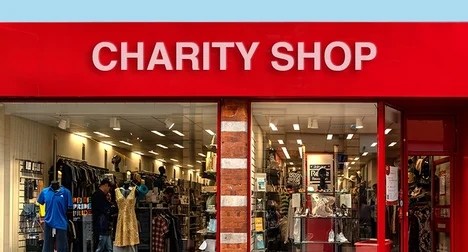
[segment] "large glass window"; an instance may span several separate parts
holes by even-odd
[[[17,251],[36,251],[37,247],[54,246],[49,234],[54,227],[57,231],[57,247],[68,244],[76,251],[95,251],[98,245],[114,244],[118,247],[136,248],[140,251],[152,251],[154,246],[164,249],[168,246],[176,246],[178,251],[185,249],[194,250],[202,246],[212,250],[215,245],[216,231],[216,173],[218,168],[216,139],[218,126],[217,115],[217,103],[4,103],[1,111],[7,142],[3,144],[9,167],[4,175],[12,179],[7,196],[12,198],[2,200],[14,210],[9,223]],[[76,231],[76,240],[67,242],[67,229]],[[60,204],[70,209],[65,212],[60,209]],[[99,243],[99,236],[104,237],[106,242]],[[110,185],[101,183],[110,179]],[[70,221],[62,223],[60,217]]]
[[[251,245],[251,250],[296,251],[351,251],[357,246],[366,246],[364,242],[376,237],[376,200],[374,188],[377,183],[377,106],[372,103],[252,103],[251,144]]]

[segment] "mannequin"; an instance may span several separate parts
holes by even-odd
[[[132,186],[131,181],[127,180],[122,187],[115,189],[116,193],[116,199],[117,205],[119,209],[119,213],[117,223],[116,234],[113,252],[126,251],[136,251],[136,245],[140,243],[139,238],[138,227],[137,220],[135,212],[135,207],[137,196],[137,191],[138,191],[136,186]]]
[[[72,196],[70,191],[64,187],[57,181],[53,181],[50,186],[42,190],[36,202],[42,205],[46,204],[46,212],[44,220],[45,221],[44,230],[44,239],[43,252],[47,252],[54,251],[53,236],[53,230],[55,230],[57,247],[57,252],[69,252],[67,233],[68,225],[67,210],[73,208]]]
[[[318,171],[320,179],[320,190],[325,190],[327,189],[326,180],[325,182],[326,176],[326,171],[327,173],[326,169],[323,168]]]

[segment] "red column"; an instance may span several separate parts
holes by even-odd
[[[249,186],[248,169],[248,101],[244,100],[224,100],[221,104],[221,136],[220,171],[219,198],[220,206],[219,210],[220,232],[219,238],[220,248],[218,251],[227,252],[243,252],[248,251],[248,243],[247,245],[249,231],[248,187]]]
[[[377,139],[378,147],[377,160],[378,164],[377,171],[378,185],[377,192],[378,190],[377,201],[377,232],[378,248],[378,252],[385,252],[385,239],[386,223],[385,218],[386,214],[385,203],[386,188],[385,183],[386,150],[385,131],[385,104],[382,102],[378,102],[378,134]]]

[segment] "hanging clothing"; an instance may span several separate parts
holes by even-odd
[[[118,247],[132,246],[140,243],[139,239],[138,226],[135,210],[136,198],[135,194],[136,190],[136,187],[134,187],[129,194],[126,199],[121,192],[120,188],[115,189],[116,195],[116,200],[118,207],[119,211],[117,223],[116,234],[114,245]]]
[[[161,216],[153,217],[152,236],[153,236],[152,241],[152,251],[155,252],[165,252],[165,245],[166,235],[169,231],[169,226],[167,220],[165,219]]]

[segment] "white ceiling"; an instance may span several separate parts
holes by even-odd
[[[356,157],[360,158],[353,167],[355,169],[359,168],[359,165],[367,162],[371,159],[376,158],[377,147],[371,147],[372,143],[377,142],[377,105],[373,103],[252,103],[252,112],[255,123],[260,126],[267,139],[271,140],[273,148],[277,149],[281,157],[286,158],[280,148],[286,146],[293,162],[301,162],[297,140],[301,139],[308,153],[321,153],[325,152],[332,153],[335,144],[339,146],[339,151],[347,155],[352,159]],[[387,143],[394,141],[399,142],[393,147],[387,147],[387,154],[390,158],[399,156],[399,148],[400,126],[398,111],[388,109],[387,114],[386,127],[392,129],[387,136]],[[308,129],[308,124],[309,118],[318,120],[319,129]],[[360,129],[355,128],[357,118],[361,119],[364,127]],[[270,120],[277,124],[278,131],[273,131],[269,126]],[[293,124],[299,124],[301,130],[294,130]],[[333,134],[333,140],[327,140],[327,134]],[[355,134],[351,140],[346,139],[348,134]],[[278,140],[283,140],[285,145],[279,144]],[[370,153],[366,156],[361,156],[365,151]]]
[[[180,165],[193,164],[202,158],[198,153],[206,152],[206,147],[211,144],[212,136],[205,131],[209,129],[215,133],[217,132],[217,103],[212,103],[4,103],[6,113],[35,121],[53,127],[58,127],[58,122],[62,119],[70,119],[71,128],[66,130],[73,133],[84,133],[99,141],[111,141],[119,147],[131,151],[137,151],[154,158],[148,151],[152,150],[160,154],[155,158],[163,158],[170,163],[170,159],[176,159]],[[116,117],[120,120],[121,130],[117,132],[110,127],[110,117]],[[171,130],[166,127],[165,121],[169,117],[175,124]],[[164,137],[158,136],[150,131],[157,130],[165,135]],[[100,136],[92,133],[96,131],[110,136],[110,138]],[[185,136],[180,136],[170,131],[175,130],[182,132]],[[134,146],[129,146],[121,143],[119,141],[131,142]],[[166,150],[156,146],[161,144],[170,148]],[[180,144],[186,148],[182,149],[173,144]]]

